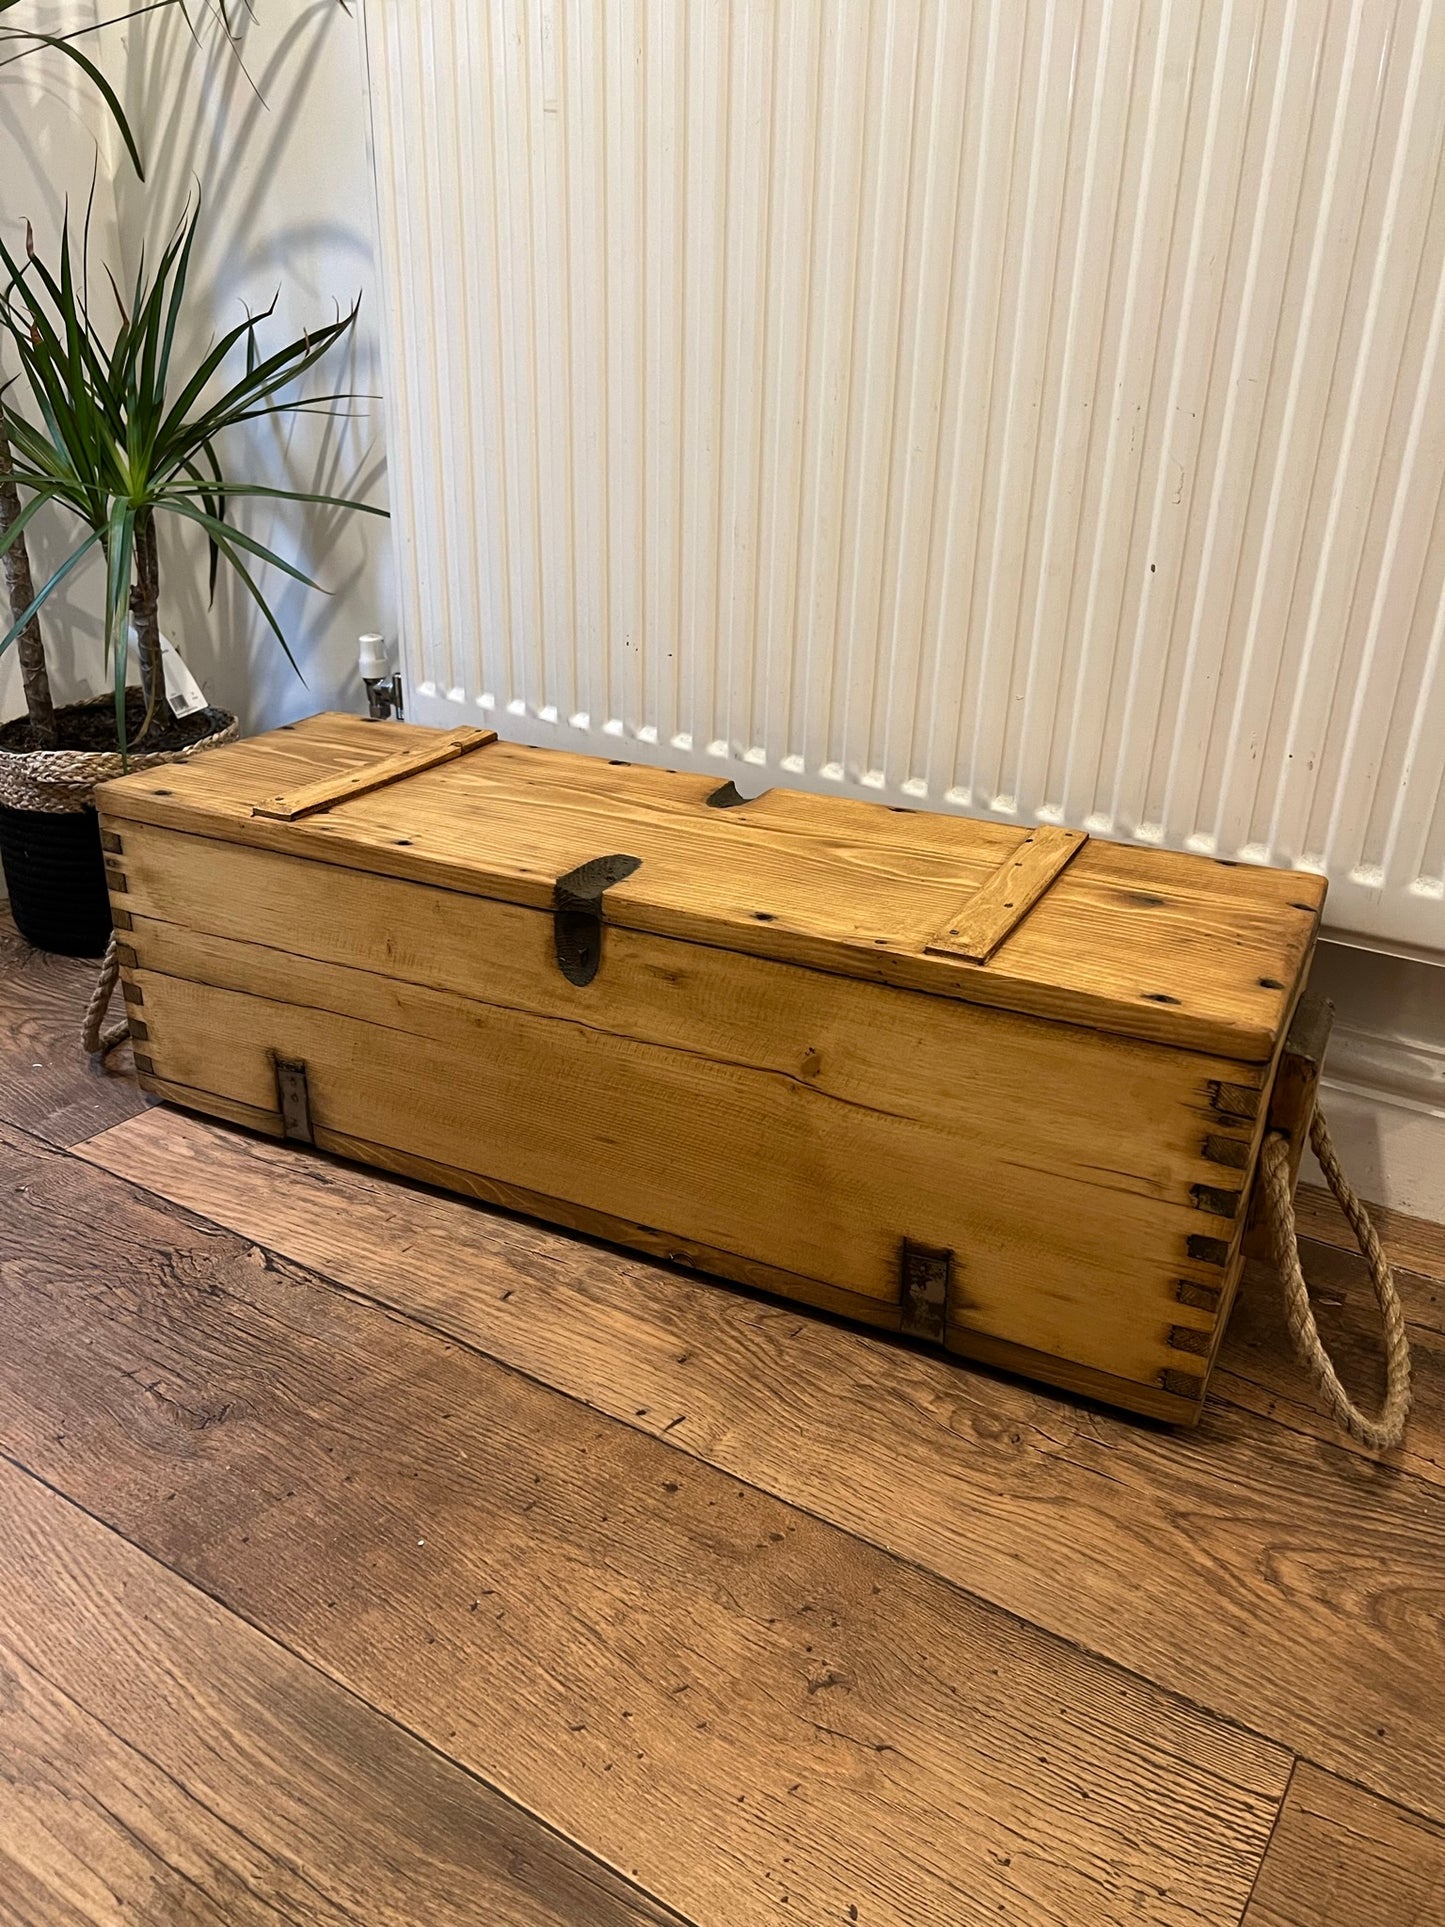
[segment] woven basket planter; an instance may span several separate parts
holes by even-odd
[[[216,708],[204,713],[212,731],[194,742],[174,750],[132,753],[124,761],[117,751],[0,749],[0,856],[16,925],[27,941],[41,949],[72,956],[98,956],[105,950],[111,931],[111,918],[93,794],[96,785],[127,772],[180,761],[232,740],[239,730],[236,717]],[[104,697],[60,714],[111,709],[111,698]]]

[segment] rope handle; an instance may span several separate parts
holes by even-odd
[[[82,1028],[82,1044],[87,1053],[102,1060],[108,1052],[129,1036],[129,1021],[123,1021],[106,1031],[101,1030],[119,974],[119,963],[116,953],[116,938],[112,933],[86,1011]]]
[[[1372,1288],[1383,1320],[1388,1383],[1381,1411],[1375,1418],[1361,1411],[1348,1396],[1321,1341],[1299,1260],[1289,1161],[1289,1140],[1284,1133],[1272,1132],[1265,1139],[1261,1155],[1266,1220],[1273,1258],[1285,1292],[1287,1321],[1292,1345],[1337,1425],[1360,1444],[1379,1451],[1393,1448],[1402,1440],[1411,1401],[1409,1347],[1401,1304],[1391,1269],[1366,1211],[1341,1170],[1322,1111],[1316,1105],[1310,1127],[1310,1143],[1331,1190],[1349,1222],[1368,1266]]]

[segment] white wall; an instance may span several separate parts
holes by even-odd
[[[339,0],[255,0],[254,17],[232,7],[242,38],[230,49],[212,9],[190,9],[201,29],[193,39],[178,9],[105,30],[98,40],[102,63],[126,102],[149,168],[146,184],[138,183],[91,95],[73,96],[60,63],[40,57],[27,67],[23,111],[9,74],[0,86],[0,217],[13,244],[29,214],[40,250],[54,245],[65,191],[81,203],[99,141],[102,184],[97,255],[131,276],[142,241],[154,251],[199,187],[203,204],[182,353],[200,351],[217,332],[281,294],[261,341],[277,344],[362,295],[361,313],[349,350],[312,371],[311,387],[380,391],[372,195],[360,27]],[[236,505],[240,524],[317,577],[332,594],[316,595],[272,570],[262,580],[307,681],[301,684],[243,590],[223,577],[213,610],[206,603],[204,543],[162,535],[162,623],[213,700],[238,711],[246,728],[264,727],[325,706],[360,707],[355,638],[362,630],[393,628],[392,537],[386,521],[323,510]],[[305,417],[233,432],[221,449],[239,478],[387,501],[380,399],[356,404],[363,417],[340,423]],[[45,626],[63,695],[104,687],[94,615],[100,582],[98,566]],[[7,664],[0,705],[7,716],[21,708],[18,680]],[[95,17],[90,0],[69,0],[64,17]],[[49,546],[41,536],[34,548],[37,569]],[[39,140],[30,101],[40,94]]]

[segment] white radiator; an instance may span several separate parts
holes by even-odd
[[[1445,948],[1445,528],[1444,0],[570,0],[365,0],[389,363],[392,480],[412,714],[449,723],[481,709],[505,735],[673,764],[742,762],[745,793],[774,783],[843,788],[925,807],[1082,826],[1101,834],[1329,872],[1333,924],[1394,943]]]

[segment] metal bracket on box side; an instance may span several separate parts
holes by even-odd
[[[277,1055],[274,1059],[279,1109],[282,1122],[282,1134],[286,1139],[310,1144],[314,1142],[306,1064],[302,1061],[285,1059]]]
[[[900,1330],[906,1334],[940,1343],[944,1342],[954,1257],[952,1250],[927,1246],[904,1239],[900,1259]]]
[[[565,978],[575,985],[584,986],[594,980],[601,961],[602,937],[602,900],[604,892],[641,868],[641,859],[623,853],[593,858],[557,879],[554,886],[554,946],[557,963]]]

